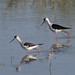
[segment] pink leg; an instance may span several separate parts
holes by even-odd
[[[58,41],[57,31],[56,34],[56,45]]]
[[[36,50],[38,50],[38,53],[40,53],[40,49],[33,48]]]
[[[70,42],[69,38],[69,34],[71,33],[65,31],[61,31],[64,32],[68,34],[68,42]]]
[[[27,54],[29,55],[29,50],[27,50]]]

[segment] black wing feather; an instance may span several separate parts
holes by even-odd
[[[25,42],[24,45],[25,46],[31,47],[37,45],[35,44],[30,43],[26,42]]]
[[[54,29],[59,29],[57,30],[64,29],[70,29],[72,28],[62,26],[57,24],[53,24],[52,27]]]

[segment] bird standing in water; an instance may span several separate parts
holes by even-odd
[[[58,38],[57,33],[60,32],[64,32],[68,34],[68,43],[69,41],[69,32],[63,30],[70,29],[72,29],[70,27],[66,27],[56,24],[51,23],[49,19],[48,18],[44,18],[43,21],[43,23],[40,25],[43,25],[44,21],[45,23],[46,21],[48,25],[50,29],[50,30],[56,33],[56,44],[58,40]]]
[[[19,36],[15,35],[17,36],[14,36],[14,39],[10,41],[10,43],[16,39],[19,43],[21,46],[23,48],[27,50],[27,54],[29,54],[29,50],[36,49],[34,50],[38,50],[39,53],[40,51],[40,49],[35,48],[39,46],[40,45],[44,45],[42,44],[36,44],[25,42],[22,41]]]

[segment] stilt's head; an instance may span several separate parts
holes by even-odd
[[[42,26],[44,22],[46,22],[50,23],[50,20],[46,17],[43,19],[43,23],[41,24]]]
[[[18,40],[19,38],[20,37],[16,35],[15,34],[14,39],[13,39],[8,43],[10,43],[16,39]]]

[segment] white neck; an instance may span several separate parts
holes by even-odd
[[[48,18],[46,21],[49,26],[53,25],[52,24]]]
[[[16,39],[21,45],[23,43],[21,39],[19,38],[21,37],[17,37]]]

